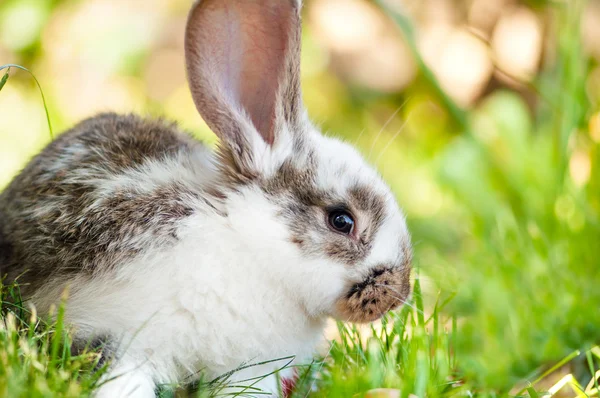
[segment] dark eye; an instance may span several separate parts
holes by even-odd
[[[348,212],[341,210],[336,210],[329,213],[329,223],[332,228],[337,231],[346,234],[350,234],[352,231],[355,223],[353,218]]]

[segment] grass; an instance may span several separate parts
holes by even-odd
[[[464,111],[447,97],[423,62],[419,62],[421,78],[435,100],[454,119],[461,132],[440,148],[433,160],[436,181],[451,204],[442,216],[432,220],[407,214],[416,243],[417,275],[412,301],[398,312],[386,315],[381,326],[364,329],[338,323],[339,338],[331,342],[330,351],[310,365],[299,369],[301,376],[294,397],[367,397],[370,390],[383,387],[399,391],[401,396],[437,396],[525,397],[558,396],[597,397],[600,372],[600,273],[597,266],[600,258],[600,110],[586,91],[586,79],[594,63],[583,55],[578,28],[584,1],[546,3],[547,12],[556,24],[556,63],[547,65],[531,84],[539,98],[533,115],[519,96],[509,91],[496,91],[474,110]],[[2,287],[2,320],[0,324],[0,396],[23,397],[87,396],[96,388],[101,371],[95,371],[99,354],[90,351],[78,356],[71,356],[69,334],[60,320],[61,308],[57,309],[56,322],[41,321],[21,305],[15,285]],[[197,396],[215,396],[227,382],[226,378],[198,384]],[[416,51],[410,22],[388,9],[389,13]],[[165,387],[161,394],[164,398],[183,393]]]
[[[45,96],[41,86],[38,80],[34,74],[28,69],[20,65],[14,64],[8,64],[4,65],[0,65],[0,71],[6,69],[6,71],[0,80],[0,92],[8,81],[10,74],[10,69],[12,68],[19,69],[28,73],[33,78],[41,96],[42,101],[44,109],[49,132],[51,139],[53,139],[54,135],[52,124],[50,118],[50,112],[49,112]]]
[[[509,391],[489,389],[466,377],[462,370],[461,355],[457,350],[460,331],[456,319],[444,316],[444,309],[452,301],[436,301],[430,313],[426,315],[419,279],[416,279],[413,301],[397,312],[388,314],[377,328],[372,325],[365,330],[354,325],[338,323],[339,338],[333,340],[326,356],[317,359],[309,366],[302,366],[298,369],[300,377],[292,397],[338,397],[363,396],[374,389],[387,388],[399,391],[402,397],[509,396]],[[63,307],[58,307],[54,323],[49,324],[37,318],[34,313],[21,306],[17,285],[2,286],[2,320],[0,324],[0,396],[21,397],[77,397],[90,395],[99,384],[99,379],[108,365],[98,368],[99,354],[90,349],[76,356],[71,353],[71,342],[62,321]],[[530,397],[552,396],[560,392],[571,391],[571,396],[584,397],[598,396],[598,378],[600,374],[600,347],[593,347],[584,352],[576,350],[554,365],[535,369],[540,375],[510,386],[511,396]],[[186,395],[199,397],[244,396],[255,391],[250,382],[245,394],[222,394],[220,390],[228,385],[226,377],[207,382],[199,382],[194,389],[185,390],[164,386],[160,394],[162,398]],[[575,367],[579,360],[584,366],[583,373]]]
[[[56,321],[49,323],[37,318],[35,312],[22,306],[17,286],[13,285],[0,286],[0,296],[2,300],[0,331],[0,397],[78,397],[88,395],[95,387],[104,369],[93,370],[98,366],[99,354],[86,350],[76,356],[71,353],[71,342],[62,322],[63,307],[57,308]]]

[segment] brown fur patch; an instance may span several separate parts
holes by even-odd
[[[234,152],[237,151],[230,146],[221,143],[218,147],[216,153],[221,174],[223,187],[232,190],[236,190],[238,187],[246,185],[256,180],[258,176],[245,162],[251,161],[248,159],[244,160],[243,154]]]
[[[368,240],[375,235],[385,216],[385,199],[380,195],[373,191],[370,187],[358,185],[349,190],[349,195],[351,207],[361,213],[368,214],[367,218],[368,222],[366,226],[362,228],[361,239]]]
[[[192,210],[184,204],[183,198],[198,195],[183,186],[172,183],[164,184],[149,192],[137,192],[132,189],[117,190],[111,197],[100,197],[96,190],[99,181],[107,180],[151,159],[159,160],[178,153],[197,150],[201,144],[178,130],[174,124],[142,119],[133,115],[121,116],[110,113],[86,120],[60,136],[31,161],[21,174],[17,176],[0,196],[1,241],[0,272],[11,280],[27,271],[19,280],[30,285],[23,290],[32,291],[53,275],[103,271],[134,255],[146,247],[170,243],[177,239],[175,231],[175,222],[190,215]]]
[[[324,207],[329,203],[331,203],[333,199],[329,193],[318,188],[316,184],[316,176],[314,172],[314,162],[309,154],[308,159],[308,164],[302,169],[298,168],[290,161],[284,162],[274,177],[262,185],[265,192],[272,195],[288,195],[293,196],[297,203],[306,206]]]

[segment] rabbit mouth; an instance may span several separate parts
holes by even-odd
[[[347,321],[358,323],[364,323],[371,322],[378,319],[387,312],[400,306],[406,301],[410,293],[409,271],[401,267],[387,268],[381,267],[375,269],[361,282],[352,285],[345,296],[339,299],[336,304],[336,311],[340,319]]]

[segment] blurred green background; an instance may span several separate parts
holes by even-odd
[[[426,308],[453,296],[443,311],[457,320],[459,330],[456,347],[460,370],[467,378],[501,392],[547,365],[578,349],[584,350],[600,342],[600,163],[600,0],[528,1],[506,0],[306,0],[304,12],[303,67],[304,100],[312,118],[326,132],[354,142],[390,183],[408,217],[415,248],[415,263],[422,283]],[[183,31],[190,0],[4,0],[0,1],[0,64],[17,63],[33,71],[43,88],[55,133],[97,112],[110,110],[170,117],[211,145],[215,139],[195,110],[186,84],[183,55]],[[40,95],[30,76],[13,68],[0,96],[0,189],[51,139]]]

